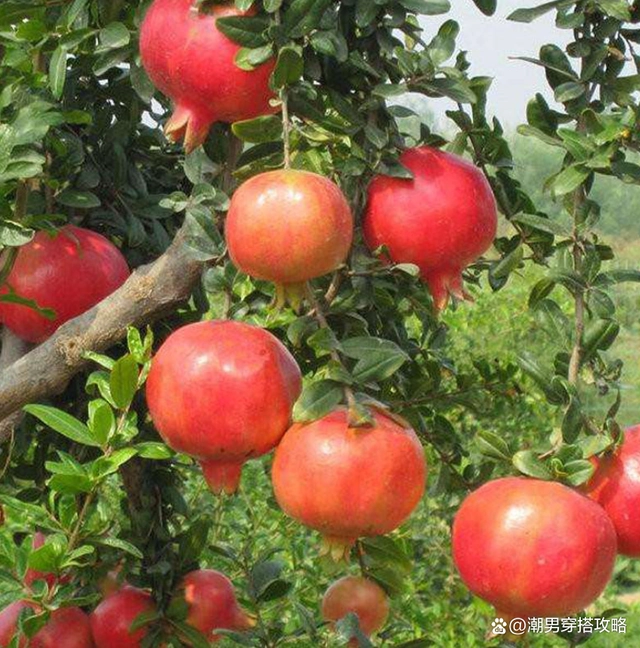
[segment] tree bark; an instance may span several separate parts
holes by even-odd
[[[184,231],[181,230],[167,251],[153,263],[138,268],[123,286],[95,307],[60,327],[52,337],[10,364],[0,372],[0,443],[9,437],[21,408],[26,404],[63,391],[72,377],[88,365],[83,356],[86,351],[101,352],[125,337],[128,326],[141,327],[175,310],[176,305],[188,298],[204,267],[203,263],[192,258],[184,241]]]

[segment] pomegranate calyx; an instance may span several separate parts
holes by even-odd
[[[235,494],[239,487],[243,465],[243,461],[227,461],[212,460],[208,461],[201,461],[200,463],[205,480],[211,491],[216,494],[220,494],[225,493],[229,495]]]
[[[322,539],[319,553],[321,557],[326,556],[330,558],[333,562],[348,562],[349,560],[350,552],[357,539],[355,538],[342,538],[330,536],[323,536]]]
[[[172,142],[177,143],[184,139],[184,145],[185,153],[188,154],[204,143],[208,135],[209,130],[216,118],[206,118],[200,111],[178,104],[175,109],[172,115],[165,125],[164,130],[165,134]]]

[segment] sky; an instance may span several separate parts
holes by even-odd
[[[527,101],[540,91],[549,99],[543,68],[522,61],[510,60],[512,56],[537,56],[541,45],[550,42],[561,42],[567,39],[570,32],[557,29],[554,24],[555,12],[551,12],[545,16],[529,24],[507,21],[506,17],[516,8],[536,6],[540,0],[498,0],[498,9],[494,16],[486,17],[477,8],[472,0],[451,0],[452,10],[448,16],[434,16],[423,19],[423,25],[426,30],[425,39],[438,28],[447,17],[453,18],[459,23],[461,30],[457,41],[459,49],[468,50],[468,58],[471,63],[471,75],[490,76],[494,79],[490,92],[489,111],[498,116],[505,126],[514,126],[524,122]],[[430,102],[430,107],[438,116],[451,107],[443,100]]]

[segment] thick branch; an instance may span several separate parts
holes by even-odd
[[[188,298],[202,271],[203,264],[191,258],[181,230],[167,251],[153,263],[137,269],[123,286],[91,310],[65,324],[49,339],[6,368],[0,375],[0,440],[4,440],[9,432],[1,420],[11,416],[26,404],[63,391],[72,377],[88,364],[82,355],[88,350],[99,352],[106,349],[124,337],[128,326],[140,327],[172,311],[177,304]]]

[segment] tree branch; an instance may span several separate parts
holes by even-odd
[[[205,264],[192,258],[184,241],[185,233],[183,227],[165,253],[151,264],[138,268],[121,288],[90,310],[60,327],[52,337],[4,369],[0,375],[0,441],[7,440],[13,428],[10,420],[26,404],[63,391],[71,378],[89,363],[83,358],[86,351],[103,351],[124,337],[128,326],[140,327],[153,321],[174,310],[176,305],[188,298]]]

